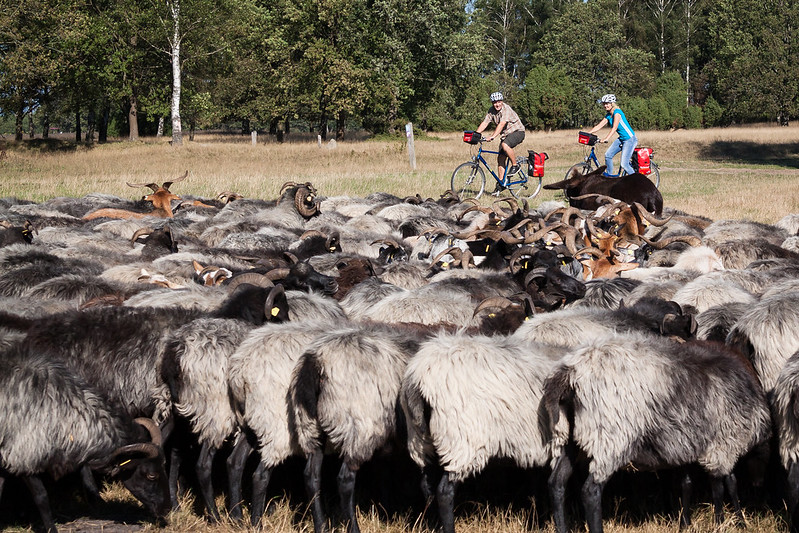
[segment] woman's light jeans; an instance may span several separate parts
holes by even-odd
[[[613,176],[614,172],[613,157],[621,151],[621,167],[629,174],[636,173],[630,164],[630,162],[633,152],[637,145],[638,141],[636,136],[634,136],[623,143],[618,138],[611,144],[605,154],[606,174]]]

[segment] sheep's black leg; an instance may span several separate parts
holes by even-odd
[[[723,500],[724,488],[722,476],[711,476],[711,491],[714,508],[714,512],[715,522],[718,524],[722,523],[724,519],[724,504]]]
[[[436,521],[437,514],[430,511],[431,506],[436,502],[436,491],[442,475],[444,471],[438,464],[426,464],[422,470],[421,485],[422,491],[425,501],[424,514],[431,529],[435,529],[439,525]]]
[[[201,492],[205,502],[210,521],[217,522],[221,519],[214,499],[214,494],[212,478],[212,471],[213,461],[217,451],[216,449],[203,442],[196,465],[196,473],[200,487]]]
[[[243,472],[252,449],[244,433],[240,433],[232,450],[226,461],[228,475],[229,493],[229,510],[231,518],[235,520],[242,520],[243,516],[242,509],[243,500],[242,495],[242,482]]]
[[[602,500],[603,484],[596,482],[592,473],[589,474],[582,488],[582,500],[590,533],[603,533],[602,514]]]
[[[260,461],[253,474],[253,488],[251,516],[251,522],[253,526],[257,528],[265,511],[266,501],[266,493],[272,471],[272,469],[267,467]]]
[[[159,428],[161,433],[162,442],[164,446],[168,443],[176,424],[175,423],[174,416],[170,415],[162,422]]]
[[[691,525],[691,506],[693,490],[693,482],[687,469],[680,472],[680,488],[681,492],[680,511],[680,528],[682,529]]]
[[[176,446],[171,446],[170,451],[169,474],[169,481],[168,479],[171,504],[173,510],[177,510],[179,505],[178,502],[178,481],[180,473],[180,469],[182,458],[180,452]]]
[[[27,486],[33,498],[39,512],[47,533],[57,533],[56,526],[52,514],[48,496],[44,485],[38,476],[27,476],[22,479]]]
[[[439,510],[439,517],[441,524],[441,530],[445,533],[454,533],[454,503],[455,487],[454,483],[450,480],[448,472],[444,472],[439,483],[437,490],[437,499]]]
[[[565,499],[566,485],[573,472],[573,466],[570,458],[564,451],[555,461],[552,471],[548,479],[548,485],[551,501],[553,520],[555,527],[556,533],[566,533],[567,529],[565,514]]]
[[[5,481],[6,477],[1,474],[0,475],[0,501],[2,498],[3,489]]]
[[[737,520],[740,526],[744,524],[744,519],[737,488],[737,479],[733,472],[723,477],[724,485],[730,498],[734,511]]]
[[[788,485],[788,515],[791,533],[799,533],[799,502],[799,463],[791,463],[788,468],[788,475],[787,479]]]
[[[86,491],[88,502],[93,506],[97,506],[102,505],[103,501],[93,473],[88,466],[84,465],[80,470],[81,481]]]
[[[310,503],[314,526],[315,533],[320,533],[326,531],[326,521],[322,507],[321,494],[321,471],[323,456],[322,450],[315,450],[307,458],[304,474],[305,478],[306,493]]]
[[[338,487],[341,509],[347,523],[347,533],[360,533],[355,510],[355,501],[354,497],[357,468],[353,468],[348,465],[347,461],[343,461],[338,476]]]

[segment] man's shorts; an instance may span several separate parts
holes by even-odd
[[[520,144],[524,140],[525,136],[525,131],[516,131],[509,134],[502,140],[500,144],[504,143],[513,148]],[[498,157],[498,163],[500,166],[504,166],[507,159],[507,155],[500,147]]]

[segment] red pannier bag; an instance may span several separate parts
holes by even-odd
[[[463,142],[475,145],[479,143],[481,139],[481,134],[473,131],[464,131],[463,136]]]
[[[634,160],[637,164],[637,170],[640,174],[647,175],[651,173],[650,157],[654,152],[653,148],[646,147],[634,148]]]
[[[591,146],[595,145],[598,139],[598,138],[595,134],[587,133],[589,132],[579,131],[578,134],[578,139],[579,143],[584,144]]]
[[[529,164],[528,169],[528,174],[533,177],[544,177],[545,162],[548,158],[547,153],[538,153],[528,149],[528,160]]]

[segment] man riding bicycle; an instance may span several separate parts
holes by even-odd
[[[475,131],[480,134],[492,123],[496,123],[496,128],[493,134],[486,140],[492,140],[499,135],[501,140],[500,148],[498,156],[498,176],[500,181],[504,181],[505,167],[509,159],[512,165],[508,169],[508,175],[511,176],[520,170],[520,166],[516,162],[514,147],[518,145],[525,139],[525,129],[518,115],[508,104],[504,103],[504,98],[502,92],[495,92],[490,95],[492,106],[488,111],[483,121]],[[499,184],[494,192],[501,190]]]
[[[625,115],[616,103],[616,96],[612,94],[606,94],[596,102],[602,104],[606,112],[606,116],[588,132],[592,134],[601,129],[607,124],[611,125],[611,129],[607,136],[598,142],[607,143],[614,133],[618,133],[619,137],[614,141],[605,153],[605,161],[606,167],[605,175],[610,176],[614,175],[613,168],[613,157],[621,151],[621,167],[629,174],[636,173],[630,164],[634,149],[638,145],[638,140]]]

